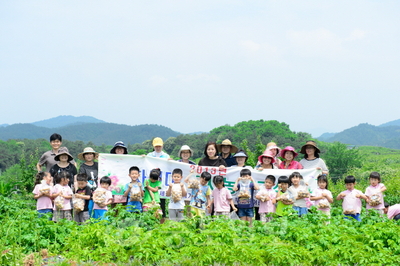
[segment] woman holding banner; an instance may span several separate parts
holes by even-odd
[[[307,144],[302,146],[300,153],[305,154],[303,159],[300,162],[304,169],[308,169],[315,168],[318,170],[322,170],[322,174],[328,174],[329,172],[327,167],[323,159],[319,158],[320,149],[317,146],[315,141],[310,140],[305,143]]]

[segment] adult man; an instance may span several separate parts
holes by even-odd
[[[235,153],[239,150],[238,149],[236,146],[232,145],[231,141],[229,139],[225,139],[222,143],[217,145],[218,152],[220,153],[219,156],[221,156],[225,161],[228,167],[230,167],[237,164],[236,160],[232,155],[231,153]]]

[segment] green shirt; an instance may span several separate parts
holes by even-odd
[[[286,209],[292,208],[294,206],[292,205],[287,205],[283,203],[281,202],[283,201],[278,201],[277,203],[276,210],[276,214],[279,216],[283,216],[283,211]],[[278,198],[280,196],[285,193],[282,193],[280,190],[277,195]]]
[[[144,193],[143,203],[150,203],[152,202],[152,198],[148,189],[146,187],[148,183],[152,188],[157,188],[161,189],[161,181],[157,181],[153,182],[149,179],[148,179],[143,183],[145,184]],[[157,192],[153,192],[155,202],[160,203],[160,196],[158,190]]]

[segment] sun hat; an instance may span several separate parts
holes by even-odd
[[[306,146],[313,146],[318,154],[319,152],[320,154],[320,149],[317,147],[316,142],[312,140],[308,140],[305,145],[302,146],[300,153],[305,154],[306,154]]]
[[[266,146],[266,150],[277,149],[277,155],[280,154],[281,149],[279,148],[275,142],[269,142]]]
[[[244,157],[248,158],[248,155],[246,154],[244,150],[239,150],[235,155],[234,153],[233,157]]]
[[[68,151],[64,150],[59,150],[58,154],[54,157],[55,162],[56,161],[60,161],[59,158],[62,155],[67,155],[68,157],[68,162],[73,160],[73,157],[72,156]]]
[[[264,163],[262,161],[263,157],[267,157],[271,158],[271,164],[274,164],[276,160],[275,159],[270,150],[266,150],[265,152],[264,150],[264,153],[258,157],[258,162],[259,160],[260,164]]]
[[[125,154],[129,153],[127,152],[127,148],[123,142],[121,141],[117,141],[114,145],[114,146],[110,151],[111,154],[116,154],[115,150],[116,150],[117,147],[120,147],[124,149],[124,154]]]
[[[192,157],[193,153],[193,152],[191,148],[187,145],[183,145],[183,147],[182,145],[178,153],[178,157],[181,157],[181,152],[187,150],[189,150],[191,154]]]
[[[163,146],[163,140],[161,138],[157,137],[153,139],[152,144],[153,147],[158,146]]]
[[[232,145],[231,141],[228,139],[224,139],[226,140],[223,140],[221,144],[217,144],[217,148],[218,152],[222,152],[222,146],[231,146],[231,151],[229,152],[233,153],[235,153],[239,150],[238,149],[235,145]]]
[[[99,154],[99,153],[94,151],[94,149],[90,147],[85,147],[87,148],[84,148],[83,152],[78,154],[78,159],[83,160],[81,161],[85,161],[84,156],[85,154],[89,153],[93,153],[94,155],[94,159],[98,159],[97,158]]]
[[[290,151],[293,152],[294,156],[293,156],[294,158],[297,157],[298,153],[294,151],[296,150],[291,146],[288,146],[282,150],[280,154],[280,155],[283,159],[286,151]]]

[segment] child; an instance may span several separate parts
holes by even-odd
[[[210,201],[211,190],[209,186],[208,187],[208,183],[211,179],[211,174],[208,172],[203,172],[200,177],[200,181],[198,186],[196,187],[198,188],[192,188],[191,198],[190,202],[190,206],[195,210],[196,216],[203,217],[205,216],[206,207],[207,207]],[[186,183],[190,183],[189,179],[190,174],[185,180]],[[190,184],[189,187],[190,189]]]
[[[268,175],[265,180],[265,184],[262,187],[257,194],[256,198],[261,201],[260,202],[259,211],[260,216],[260,220],[265,223],[266,222],[268,222],[273,218],[267,215],[270,213],[275,213],[276,209],[276,205],[275,207],[277,193],[272,189],[275,184],[275,176],[271,175]]]
[[[55,174],[64,171],[66,171],[70,173],[70,179],[68,185],[72,188],[73,183],[72,182],[74,177],[77,173],[77,170],[74,164],[70,162],[73,161],[73,157],[66,151],[60,151],[54,158],[58,163],[54,165],[53,166],[50,170],[50,174],[54,177]]]
[[[39,161],[36,166],[38,171],[39,172],[40,172],[43,165],[47,166],[46,167],[46,172],[49,172],[52,167],[52,166],[56,164],[56,162],[54,158],[59,152],[64,151],[68,152],[68,149],[65,147],[61,147],[62,143],[62,136],[56,133],[55,133],[50,136],[50,144],[52,148],[52,150],[45,152],[41,157]],[[73,163],[76,167],[76,163],[73,161],[70,162]]]
[[[399,220],[400,220],[400,204],[396,204],[390,207],[388,203],[385,203],[384,206],[384,213],[387,214],[388,218],[388,219]]]
[[[62,219],[72,220],[71,209],[72,189],[68,185],[70,181],[71,177],[70,173],[66,171],[62,171],[54,175],[56,184],[53,188],[51,195],[52,198],[55,199],[54,206],[53,211],[54,209],[53,221],[57,222]],[[56,204],[60,201],[60,205]],[[61,197],[57,199],[57,197]]]
[[[93,218],[103,220],[105,219],[105,215],[108,209],[107,205],[111,204],[113,200],[111,191],[108,190],[110,185],[111,185],[111,179],[107,176],[103,176],[100,180],[100,187],[96,189],[96,190],[93,195],[94,204],[93,213]],[[104,199],[103,203],[99,204],[96,203],[96,193],[100,194],[104,193]]]
[[[261,171],[264,169],[274,169],[275,159],[271,151],[267,150],[263,152],[263,154],[258,157],[258,161],[259,163],[260,164],[256,165],[255,169]]]
[[[284,215],[284,211],[288,209],[291,209],[295,199],[293,194],[290,190],[289,192],[290,181],[289,177],[285,176],[280,176],[278,179],[278,184],[279,188],[276,199],[277,203],[276,210],[276,214],[281,217]]]
[[[140,176],[140,169],[136,166],[132,166],[129,170],[129,177],[131,178],[131,182],[126,184],[125,187],[124,197],[128,197],[127,210],[127,211],[132,212],[142,212],[142,198],[144,194],[143,190],[142,189],[142,185],[139,181],[138,179]]]
[[[378,210],[382,215],[383,213],[384,207],[383,192],[387,190],[386,189],[385,185],[381,183],[381,178],[379,173],[377,172],[372,172],[369,177],[370,186],[366,189],[365,195],[368,197],[367,202],[366,209],[374,209]]]
[[[89,211],[89,201],[91,197],[92,193],[91,189],[88,185],[87,176],[85,173],[80,173],[82,174],[78,174],[76,178],[77,182],[77,189],[75,194],[75,198],[83,200],[84,204],[83,206],[83,210],[79,211],[77,211],[77,209],[75,205],[77,203],[74,203],[74,220],[78,223],[83,223],[89,219],[90,218]]]
[[[172,175],[173,183],[170,183],[167,191],[166,192],[166,196],[171,198],[168,206],[169,212],[169,218],[172,220],[179,221],[183,219],[184,209],[185,204],[183,198],[184,197],[186,197],[187,193],[185,188],[184,183],[181,183],[182,175],[183,174],[181,169],[177,168],[173,170]]]
[[[337,200],[343,200],[342,206],[344,215],[347,216],[344,218],[352,217],[358,221],[361,221],[360,215],[361,211],[362,205],[361,199],[367,200],[367,197],[360,191],[354,188],[356,183],[355,177],[353,176],[347,176],[345,179],[345,183],[347,190],[342,192],[337,196]]]
[[[39,218],[40,217],[44,214],[53,212],[53,205],[52,200],[50,196],[52,179],[50,173],[46,172],[40,172],[36,174],[35,186],[33,191],[34,197],[37,201],[37,210],[39,214]]]
[[[149,179],[146,179],[144,187],[143,210],[143,211],[147,211],[148,209],[153,207],[155,206],[158,208],[156,214],[158,215],[162,215],[163,213],[160,207],[160,199],[159,190],[161,189],[161,185],[162,185],[160,180],[161,172],[159,168],[158,168],[150,170]]]
[[[279,169],[303,169],[302,165],[298,162],[293,159],[296,157],[297,157],[298,153],[296,153],[294,148],[290,146],[287,146],[286,148],[281,151],[281,157],[285,160],[281,162],[279,166]]]
[[[258,190],[259,188],[257,184],[254,180],[249,169],[242,169],[240,172],[240,177],[236,181],[233,187],[233,191],[239,191],[238,198],[238,215],[241,220],[248,221],[250,226],[252,226],[252,219],[254,215],[254,190]]]
[[[318,188],[314,190],[312,194],[310,200],[315,201],[314,204],[318,209],[320,211],[324,213],[329,217],[330,217],[330,204],[333,203],[333,198],[332,194],[328,189],[328,180],[326,175],[324,174],[318,176],[317,180]]]
[[[230,206],[236,213],[237,209],[233,203],[232,196],[228,189],[224,187],[224,180],[222,176],[218,175],[213,177],[213,182],[216,188],[212,191],[212,200],[210,200],[208,206],[207,204],[207,209],[211,212],[211,204],[214,204],[214,214],[215,216],[219,215],[223,215],[229,217],[230,211]]]
[[[290,176],[290,181],[292,185],[289,189],[292,191],[295,196],[295,201],[293,204],[293,209],[297,211],[299,216],[302,216],[307,214],[308,210],[306,202],[306,198],[310,197],[309,196],[308,190],[304,183],[302,175],[298,172],[293,172]]]

